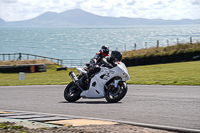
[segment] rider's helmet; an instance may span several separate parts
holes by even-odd
[[[107,46],[102,46],[100,51],[104,56],[108,56],[109,52],[109,47]]]
[[[116,61],[121,61],[122,59],[122,53],[116,50],[114,51],[112,51],[111,56],[111,58],[115,59],[113,60]]]

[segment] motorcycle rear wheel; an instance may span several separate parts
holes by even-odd
[[[105,97],[108,102],[111,103],[115,103],[121,100],[122,99],[123,99],[127,92],[127,87],[126,82],[119,82],[117,88],[114,88],[114,86],[109,88],[106,92],[106,93]]]
[[[80,99],[81,98],[80,95],[82,91],[78,88],[79,87],[75,85],[74,82],[70,82],[66,87],[64,91],[64,96],[65,100],[67,100],[69,102],[74,102]]]

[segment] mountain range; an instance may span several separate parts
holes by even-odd
[[[22,21],[6,22],[2,19],[0,17],[0,26],[7,27],[15,27],[19,26],[34,27],[80,27],[84,26],[88,27],[93,26],[125,26],[146,25],[181,25],[196,24],[200,24],[200,19],[192,20],[191,19],[173,20],[152,19],[138,18],[118,17],[106,17],[97,15],[84,11],[80,9],[72,9],[74,10],[70,10],[63,12],[59,13],[53,12],[47,12],[39,16],[32,19]]]

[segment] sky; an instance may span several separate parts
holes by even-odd
[[[143,18],[152,19],[176,20],[185,19],[200,19],[200,0],[0,0],[0,18],[6,21],[18,21],[30,19],[38,16],[48,11],[56,12],[59,13],[64,11],[78,8],[94,14],[102,16],[117,17]]]

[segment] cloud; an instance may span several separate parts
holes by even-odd
[[[17,1],[15,0],[0,0],[0,3],[17,3]]]
[[[13,21],[30,19],[35,17],[45,12],[50,11],[57,12],[61,12],[72,9],[79,8],[92,13],[103,16],[122,17],[142,18],[155,19],[172,19],[174,20],[187,18],[190,19],[200,19],[200,0],[72,0],[41,0],[0,0],[0,18],[1,18],[7,21]]]
[[[192,3],[194,5],[200,5],[200,0],[192,0],[191,4]]]

